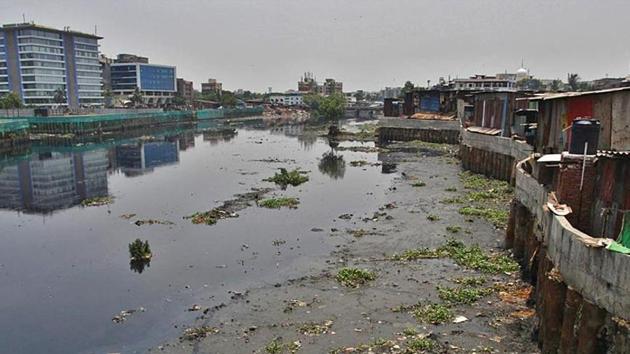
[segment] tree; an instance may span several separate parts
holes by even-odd
[[[415,88],[414,84],[410,81],[406,81],[406,82],[403,87],[401,91],[401,95],[404,97],[407,92],[411,92]]]
[[[0,100],[1,107],[7,110],[7,117],[8,115],[8,110],[11,109],[18,109],[18,117],[19,115],[19,109],[23,106],[21,98],[14,92],[10,92],[2,97]]]
[[[563,85],[561,80],[556,79],[551,82],[550,89],[552,92],[556,92],[560,90]]]
[[[177,96],[173,97],[172,104],[179,107],[187,105],[186,104],[186,100],[181,96],[179,95],[175,95]]]
[[[60,105],[66,103],[66,96],[64,90],[61,88],[57,88],[54,93],[53,101],[57,104]]]
[[[134,107],[136,107],[140,104],[144,102],[142,101],[144,100],[139,88],[137,86],[134,92],[130,98],[130,100],[134,105]]]
[[[107,107],[111,107],[112,105],[113,91],[112,93],[111,89],[107,88],[104,92],[103,94],[105,101],[105,106]]]
[[[580,79],[579,75],[576,73],[569,73],[568,76],[568,84],[572,92],[573,91],[577,91],[579,87],[579,83]]]
[[[344,95],[340,93],[335,93],[325,97],[322,97],[319,103],[318,112],[320,116],[329,121],[336,123],[336,121],[344,116],[345,110],[346,100]]]
[[[309,93],[303,96],[303,100],[304,104],[310,108],[313,112],[316,112],[319,108],[320,102],[322,97],[316,94],[312,93]]]

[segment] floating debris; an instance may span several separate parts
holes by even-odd
[[[275,209],[279,209],[283,207],[287,207],[291,209],[297,209],[299,202],[298,198],[288,197],[282,197],[280,198],[273,198],[262,200],[258,202],[258,206],[268,208]]]
[[[133,223],[138,226],[147,225],[151,225],[155,224],[162,225],[174,225],[174,223],[170,221],[166,220],[149,219],[146,219],[142,220],[138,220]]]
[[[317,336],[328,333],[333,324],[333,320],[327,320],[320,323],[314,322],[310,322],[303,325],[298,328],[298,331],[302,334],[310,336]]]
[[[128,317],[137,312],[143,312],[146,310],[142,307],[136,309],[123,310],[117,315],[112,318],[112,322],[117,323],[121,323],[125,321]]]
[[[98,206],[107,205],[113,203],[113,197],[109,196],[98,196],[100,197],[96,197],[85,199],[81,201],[81,205],[85,207],[94,206]]]
[[[135,217],[138,214],[132,213],[128,213],[130,214],[124,214],[120,215],[120,218],[126,219],[128,220]]]
[[[192,341],[207,337],[208,335],[215,334],[219,333],[220,330],[217,328],[209,326],[202,326],[200,327],[195,327],[187,328],[184,332],[180,338],[180,340],[185,340]]]

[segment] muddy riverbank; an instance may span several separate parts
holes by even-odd
[[[169,340],[152,348],[152,352],[177,353],[329,353],[512,352],[539,352],[530,337],[533,326],[533,310],[526,305],[531,288],[520,281],[516,264],[502,252],[503,229],[503,209],[506,213],[509,188],[469,175],[463,175],[456,159],[456,146],[411,143],[381,149],[356,149],[378,157],[378,164],[358,163],[345,167],[359,173],[386,172],[394,177],[385,184],[364,185],[363,194],[383,193],[384,203],[367,211],[356,203],[324,221],[319,221],[303,239],[325,235],[322,239],[334,251],[319,257],[300,258],[293,266],[293,275],[267,285],[243,289],[218,305],[211,301],[199,302],[197,321],[183,329],[180,340]],[[355,282],[348,282],[344,269],[361,270]],[[298,234],[303,232],[277,219],[281,229]],[[287,244],[277,244],[279,254],[294,246]],[[340,154],[354,149],[342,146]]]

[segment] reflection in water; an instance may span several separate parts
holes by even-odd
[[[140,142],[132,144],[120,145],[115,147],[117,165],[126,176],[131,177],[145,174],[152,171],[155,167],[172,164],[179,162],[179,152],[177,140],[173,141],[160,141]]]
[[[230,128],[226,129],[216,130],[209,130],[203,131],[203,140],[209,142],[212,146],[222,142],[228,142],[234,138],[237,134],[237,130]]]
[[[345,161],[343,155],[335,154],[335,149],[340,143],[334,140],[330,140],[329,145],[332,150],[323,154],[318,166],[320,172],[329,176],[333,179],[339,179],[344,177],[345,173]]]
[[[0,208],[5,208],[45,213],[75,205],[86,199],[108,195],[107,172],[109,165],[107,150],[100,149],[88,152],[66,153],[52,152],[33,154],[29,160],[20,161],[15,165],[4,167],[0,172]]]
[[[139,274],[143,274],[141,273],[144,272],[144,267],[150,268],[151,266],[151,261],[150,259],[146,260],[142,259],[135,260],[137,259],[133,259],[129,261],[129,269],[130,269]]]
[[[384,174],[388,174],[395,173],[397,169],[397,164],[391,163],[382,163],[381,168],[381,172]]]

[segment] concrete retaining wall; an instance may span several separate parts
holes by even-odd
[[[547,191],[523,168],[530,160],[523,160],[516,167],[515,200],[510,215],[510,226],[506,235],[506,245],[512,248],[514,254],[521,262],[525,274],[535,286],[536,309],[539,320],[538,340],[544,353],[630,353],[630,328],[627,322],[630,318],[630,256],[608,251],[595,239],[574,228],[565,217],[553,214],[546,207]]]
[[[386,143],[394,141],[408,141],[419,140],[427,142],[438,143],[459,144],[460,129],[458,121],[426,120],[420,120],[393,118],[384,118],[379,121],[378,135],[379,143]]]
[[[462,129],[461,138],[460,154],[463,168],[468,170],[495,178],[508,181],[512,181],[514,177],[514,168],[515,162],[526,158],[534,149],[526,143],[509,138],[475,133]]]

